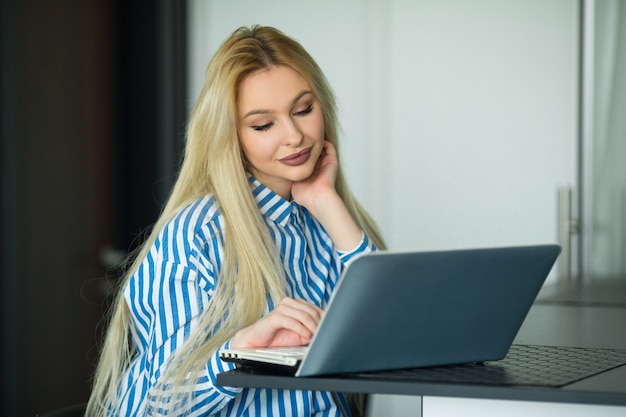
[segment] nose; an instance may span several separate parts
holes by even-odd
[[[287,146],[297,146],[301,144],[303,140],[304,136],[300,128],[296,122],[292,118],[288,118],[283,125],[285,126],[283,134],[283,144]]]

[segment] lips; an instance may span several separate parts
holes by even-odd
[[[309,158],[311,152],[311,148],[307,148],[303,150],[298,152],[297,152],[279,160],[282,163],[289,166],[297,166],[302,164],[306,162]]]

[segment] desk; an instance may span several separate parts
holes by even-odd
[[[435,383],[356,376],[301,378],[256,374],[251,374],[244,371],[232,371],[218,376],[218,384],[233,386],[303,389],[423,396],[423,416],[442,415],[452,411],[447,408],[456,401],[442,401],[443,398],[490,400],[488,408],[473,401],[457,404],[457,410],[462,407],[464,415],[474,415],[469,412],[469,404],[478,405],[479,414],[483,415],[501,401],[509,408],[513,404],[525,409],[524,414],[531,413],[536,417],[543,408],[546,416],[565,413],[571,415],[576,406],[582,407],[595,406],[593,414],[626,416],[626,364],[618,367],[561,387],[502,386],[452,382],[439,382]],[[602,289],[609,283],[596,283],[575,287],[546,287],[535,302],[515,340],[516,344],[626,349],[626,283],[611,284],[611,290]],[[603,304],[602,292],[609,296],[611,301]],[[511,410],[506,411],[511,417]],[[555,405],[561,408],[555,410]]]

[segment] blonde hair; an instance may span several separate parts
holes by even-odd
[[[186,382],[193,383],[194,375],[204,367],[217,348],[231,338],[236,331],[253,323],[261,317],[267,307],[267,294],[276,302],[285,296],[285,279],[278,252],[250,191],[243,154],[238,139],[237,93],[239,85],[245,77],[256,71],[282,65],[292,68],[306,80],[320,103],[325,123],[325,139],[331,142],[339,153],[335,100],[332,92],[320,68],[300,44],[274,28],[255,26],[251,28],[239,28],[220,47],[208,65],[202,90],[192,112],[187,132],[186,151],[179,175],[166,206],[121,283],[122,287],[138,268],[161,230],[183,207],[204,195],[214,194],[223,213],[225,227],[224,258],[215,294],[199,317],[196,329],[185,343],[173,353],[167,369],[155,391],[165,393],[155,402],[172,410],[189,404],[183,387]],[[88,404],[87,416],[106,416],[108,407],[115,407],[117,386],[135,353],[130,344],[130,313],[120,290],[115,302],[96,373],[91,397]],[[379,248],[384,248],[384,242],[375,224],[349,191],[340,165],[335,187],[355,220]]]

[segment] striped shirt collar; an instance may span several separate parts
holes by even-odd
[[[288,222],[292,213],[299,211],[299,205],[291,200],[291,202],[286,200],[274,192],[250,174],[248,176],[251,190],[262,215],[274,222],[284,227]]]

